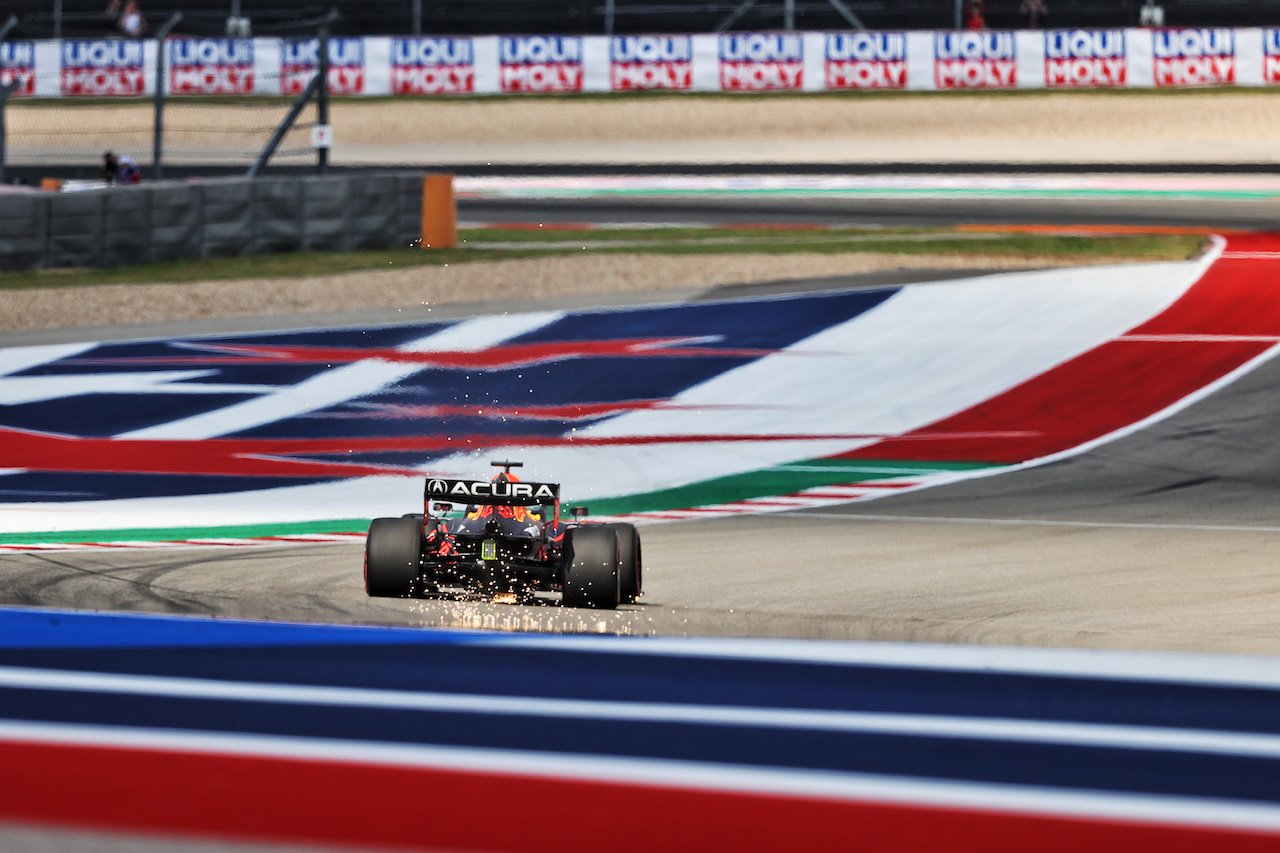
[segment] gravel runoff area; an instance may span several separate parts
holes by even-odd
[[[314,277],[161,284],[60,287],[7,291],[3,296],[0,332],[220,318],[302,314],[563,297],[637,294],[745,283],[841,276],[901,269],[970,269],[1011,270],[1100,263],[1100,259],[1032,256],[852,253],[848,254],[698,255],[608,254],[527,259],[361,271]]]
[[[682,94],[607,97],[509,97],[442,99],[335,99],[333,162],[352,164],[658,162],[991,162],[995,163],[1090,162],[1279,162],[1280,90],[1193,90],[1189,91],[870,93],[771,96]],[[104,147],[144,156],[151,148],[152,105],[141,101],[122,103],[14,102],[7,109],[10,163],[64,161],[95,165]],[[262,145],[285,110],[284,102],[254,101],[239,105],[174,98],[166,113],[166,155],[170,162],[207,159],[211,150],[247,158]]]

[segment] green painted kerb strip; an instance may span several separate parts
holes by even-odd
[[[13,545],[42,543],[61,544],[134,541],[157,542],[220,538],[258,538],[276,536],[366,532],[370,519],[342,519],[338,520],[214,527],[197,527],[142,529],[63,531],[24,533],[0,533],[0,545]]]
[[[738,502],[749,499],[792,494],[810,488],[905,477],[994,468],[985,463],[946,462],[882,461],[859,459],[816,459],[699,482],[681,487],[642,494],[585,502],[593,515],[619,515],[649,511],[673,510]]]
[[[750,499],[792,494],[814,487],[996,468],[985,463],[891,461],[840,459],[814,459],[700,482],[676,488],[600,500],[570,501],[567,505],[586,504],[593,515],[619,515],[651,511],[675,510],[731,503]],[[140,541],[145,542],[183,541],[197,539],[247,539],[294,535],[366,532],[370,520],[361,518],[306,522],[209,527],[105,530],[56,531],[25,533],[0,533],[0,545],[63,544]]]

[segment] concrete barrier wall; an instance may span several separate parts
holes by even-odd
[[[73,267],[103,267],[206,257],[292,251],[340,251],[411,246],[422,237],[423,173],[401,172],[372,175],[209,180],[200,182],[145,184],[74,193],[8,193],[0,196],[0,269],[11,270]]]

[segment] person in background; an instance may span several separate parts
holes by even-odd
[[[1027,19],[1027,28],[1031,30],[1039,29],[1040,20],[1048,14],[1048,10],[1044,0],[1022,0],[1020,8],[1021,14]]]
[[[108,150],[104,155],[102,168],[104,179],[108,185],[120,185],[139,184],[141,179],[140,170],[133,158],[125,154],[117,155]]]
[[[966,8],[966,18],[965,25],[967,30],[981,30],[985,29],[985,16],[983,4],[983,0],[968,0]]]
[[[104,12],[104,16],[115,21],[115,28],[128,38],[140,38],[145,32],[147,28],[147,22],[135,0],[127,0],[123,4],[118,0],[112,0]]]

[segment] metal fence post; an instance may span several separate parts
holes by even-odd
[[[0,183],[4,183],[6,178],[5,171],[5,148],[6,138],[5,115],[8,100],[19,84],[18,79],[11,79],[9,83],[0,85]],[[0,43],[2,43],[5,37],[19,22],[17,16],[11,14],[0,28]]]
[[[273,154],[308,102],[317,90],[319,78],[318,73],[311,78],[303,91],[295,100],[290,109],[253,165],[246,174],[250,178],[256,177],[267,164]]]
[[[158,180],[163,179],[163,149],[166,53],[166,45],[165,40],[169,32],[181,21],[183,16],[181,12],[174,12],[156,32],[157,52],[154,105],[153,156],[153,179]]]
[[[5,166],[5,142],[6,138],[5,115],[7,104],[10,96],[16,89],[18,85],[18,80],[13,80],[6,84],[0,85],[0,183],[4,183],[6,179]]]
[[[319,30],[318,59],[317,118],[317,124],[324,126],[329,126],[329,88],[328,83],[329,61],[329,28],[327,24]],[[317,148],[317,174],[326,174],[328,170],[328,160],[329,148],[323,145]]]

